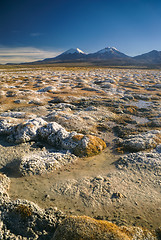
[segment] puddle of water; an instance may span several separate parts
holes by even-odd
[[[137,107],[140,108],[147,108],[151,106],[152,104],[152,102],[148,101],[140,100],[137,102],[132,102],[129,104]]]
[[[130,117],[138,123],[136,124],[144,124],[150,121],[148,119],[143,117],[132,116]]]

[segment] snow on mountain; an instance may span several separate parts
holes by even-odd
[[[98,53],[102,54],[112,52],[110,53],[117,51],[118,53],[118,50],[114,47],[107,47],[103,49],[98,51],[97,53]]]
[[[78,48],[74,49],[75,48],[72,48],[68,50],[61,54],[71,54],[78,53],[85,54],[83,51]]]

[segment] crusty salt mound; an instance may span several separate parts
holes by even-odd
[[[129,135],[128,138],[124,139],[123,141],[121,138],[119,143],[124,149],[129,151],[130,152],[136,152],[148,149],[154,148],[161,143],[161,131],[159,130],[152,130],[150,131],[136,135]]]
[[[29,154],[22,157],[19,169],[22,175],[39,175],[59,169],[63,166],[64,166],[75,161],[76,161],[77,157],[69,152],[65,153],[57,152],[51,153],[47,151],[40,151],[42,152],[31,154]]]
[[[7,139],[11,142],[17,143],[21,143],[26,142],[33,140],[39,140],[44,141],[56,148],[59,149],[69,150],[78,156],[92,156],[97,154],[101,152],[106,146],[105,142],[99,138],[94,136],[88,135],[79,134],[75,132],[69,132],[64,129],[59,123],[53,122],[48,123],[41,118],[37,118],[33,119],[30,119],[20,123],[18,125],[12,124],[11,119],[2,119],[1,121],[0,130],[1,134],[5,134],[8,135]]]
[[[20,123],[16,124],[15,118],[8,117],[6,118],[2,118],[0,122],[0,133],[7,135],[7,141],[18,144],[33,141],[41,141],[43,146],[43,143],[47,143],[55,148],[55,152],[43,151],[38,152],[33,154],[32,153],[22,156],[20,160],[20,171],[22,175],[41,174],[53,171],[62,167],[76,160],[76,156],[81,157],[87,156],[87,157],[95,155],[100,153],[106,147],[106,143],[101,139],[95,136],[89,135],[78,134],[77,132],[69,132],[64,129],[59,123],[53,122],[48,123],[41,118],[28,119],[24,121],[19,119]]]

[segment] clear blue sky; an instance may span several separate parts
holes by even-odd
[[[0,7],[0,63],[11,60],[15,61],[36,59],[54,56],[61,52],[73,47],[74,48],[78,47],[85,52],[94,52],[108,46],[114,47],[128,55],[132,56],[147,52],[155,49],[161,51],[161,1],[153,0],[23,0],[6,0],[1,2]]]

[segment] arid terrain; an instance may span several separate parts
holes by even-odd
[[[24,68],[7,68],[0,69],[0,191],[0,239],[54,239],[142,239],[161,239],[161,92],[161,74],[160,70],[100,68],[91,68],[80,67],[71,68],[59,67]],[[105,230],[97,235],[81,235],[84,230],[81,229],[79,234],[71,238],[70,231],[74,231],[80,221],[84,223],[82,229],[89,228],[90,224],[97,224],[97,220],[108,220],[100,224],[105,224],[103,229],[109,229],[108,223],[116,224],[112,229],[118,228],[118,234],[108,235]],[[77,217],[86,215],[90,217]],[[68,228],[66,224],[74,227]],[[64,228],[69,230],[66,234]]]

